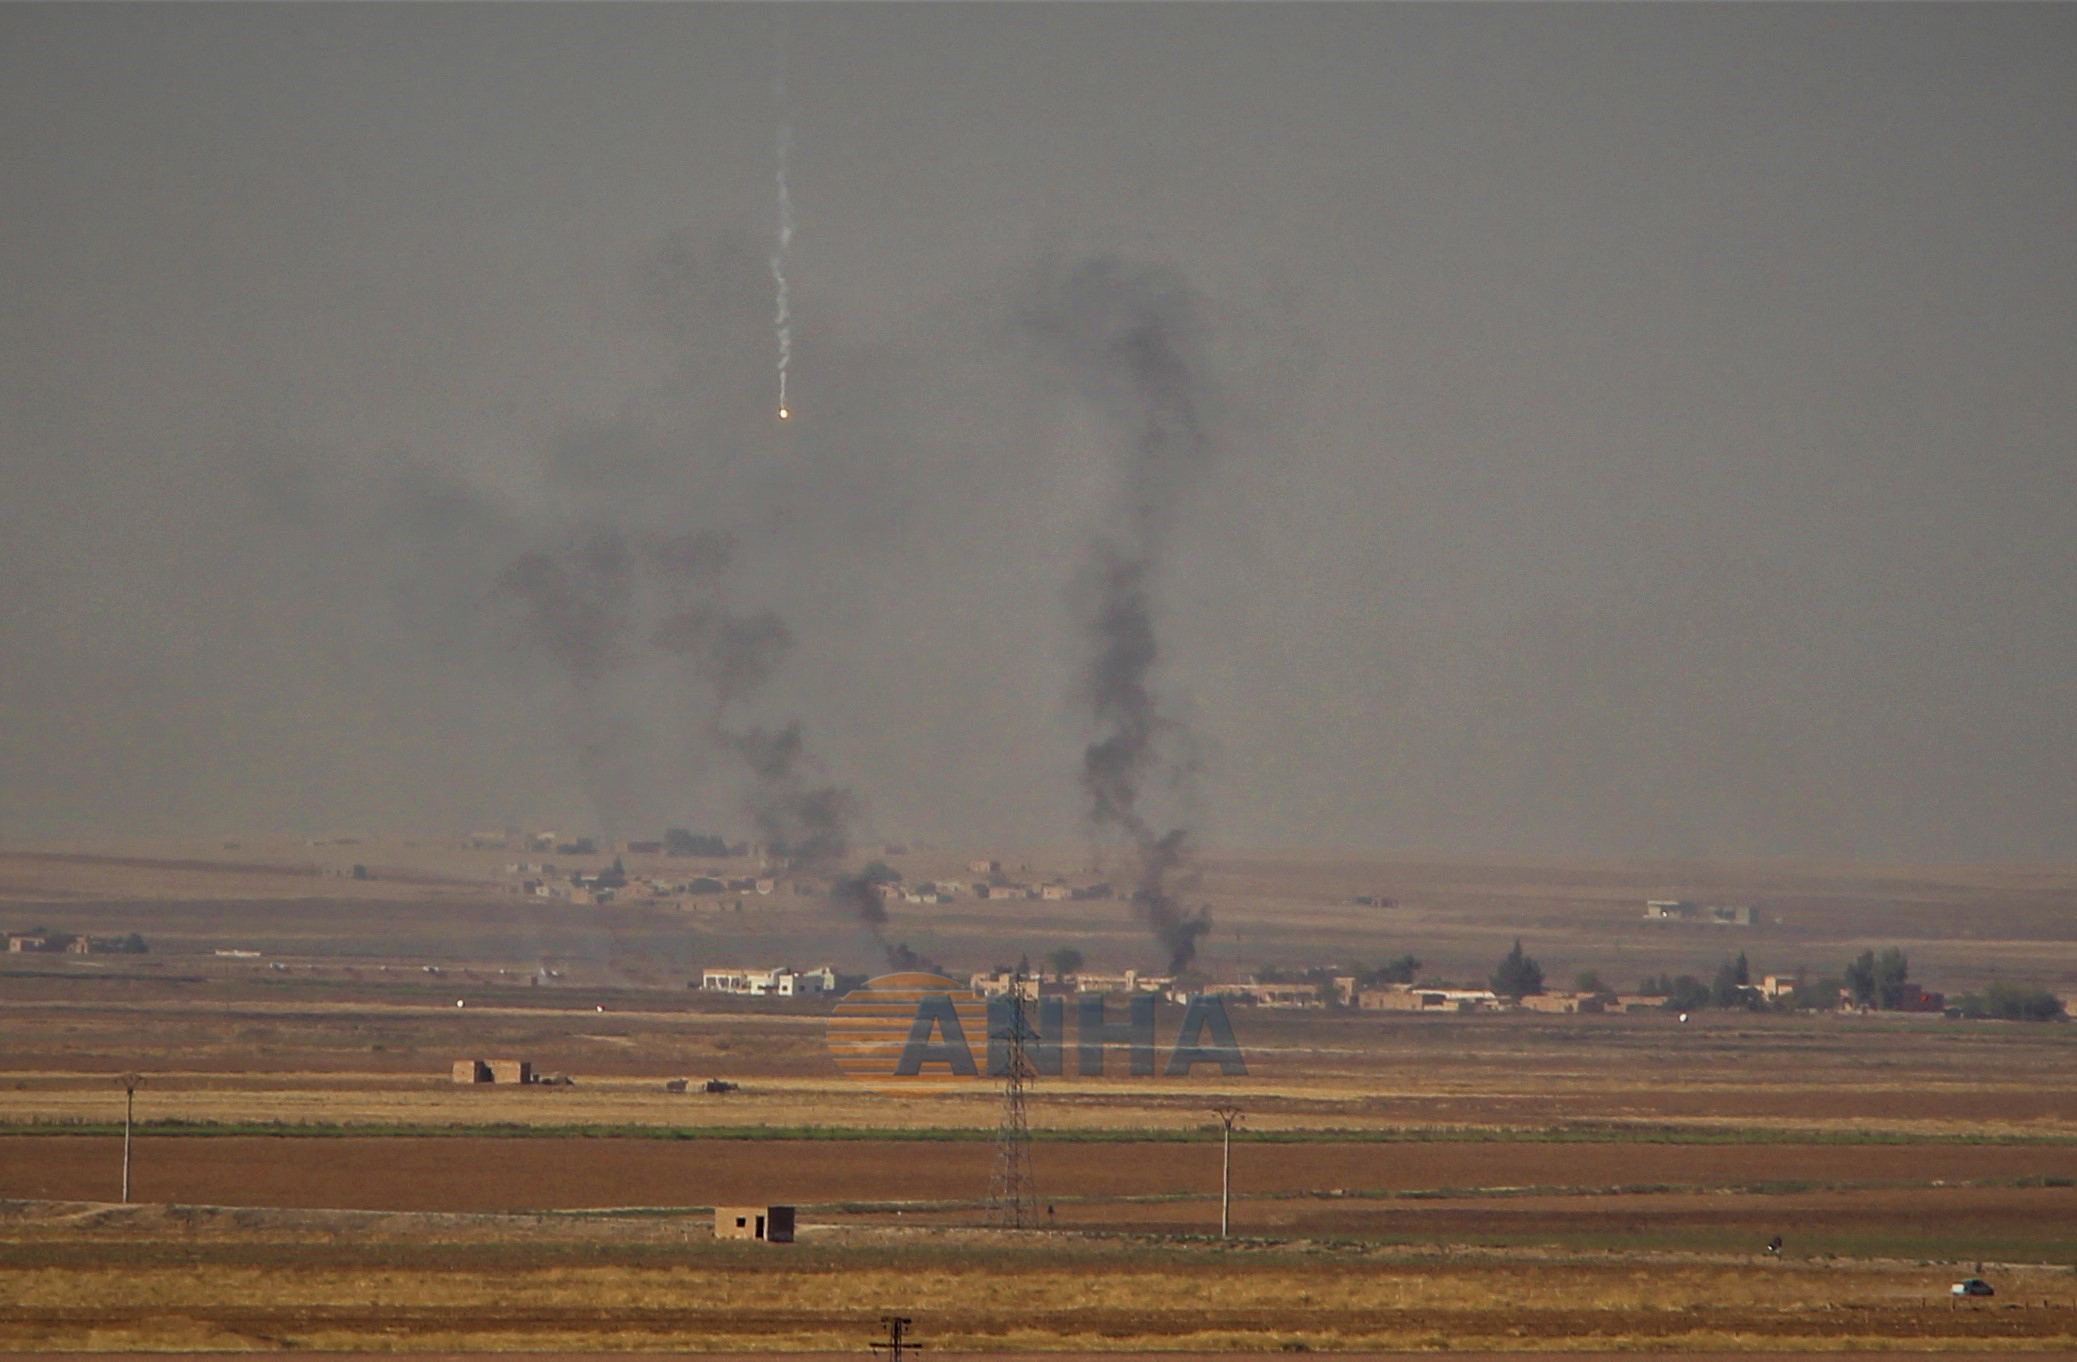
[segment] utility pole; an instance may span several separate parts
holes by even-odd
[[[1012,979],[1007,998],[1005,1029],[990,1036],[1005,1041],[1002,1108],[997,1135],[997,1155],[989,1195],[990,1219],[996,1226],[1013,1229],[1033,1229],[1037,1224],[1036,1195],[1030,1160],[1030,1137],[1026,1104],[1027,1086],[1036,1075],[1025,1045],[1033,1034],[1024,1008],[1026,977],[1021,967]]]
[[[118,1080],[124,1088],[126,1096],[122,1166],[122,1203],[127,1205],[130,1200],[131,1138],[134,1109],[134,1093],[143,1080],[143,1076],[135,1072],[125,1072]]]
[[[881,1316],[881,1322],[889,1328],[889,1339],[885,1342],[873,1342],[870,1346],[878,1358],[884,1358],[888,1362],[902,1362],[904,1353],[921,1349],[923,1345],[906,1340],[905,1331],[913,1323],[912,1318],[890,1314]]]
[[[1220,1230],[1222,1240],[1230,1237],[1230,1161],[1231,1139],[1235,1124],[1244,1116],[1238,1107],[1222,1106],[1209,1109],[1220,1119],[1223,1127],[1222,1151],[1221,1223]]]

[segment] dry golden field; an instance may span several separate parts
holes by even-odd
[[[505,894],[499,853],[367,842],[353,845],[58,847],[0,850],[0,926],[147,936],[149,956],[0,957],[0,1349],[860,1351],[886,1309],[908,1312],[939,1352],[1400,1351],[2069,1353],[2077,1338],[2077,1056],[2068,1027],[1876,1016],[1415,1016],[1236,1010],[1247,1076],[1043,1078],[1030,1109],[1044,1227],[1017,1235],[983,1227],[998,1101],[989,1089],[891,1098],[843,1080],[823,1047],[828,1004],[709,999],[684,987],[704,964],[872,965],[872,943],[810,896],[580,908]],[[1441,976],[1478,981],[1517,935],[1558,984],[1589,967],[1623,988],[1645,972],[1711,973],[1727,952],[1745,950],[1756,971],[1833,972],[1864,945],[1903,945],[1926,984],[1956,990],[2007,977],[2068,992],[2077,972],[2077,874],[2061,870],[1485,863],[1294,855],[1212,858],[1198,888],[1219,921],[1203,962],[1213,972],[1418,954]],[[896,905],[891,933],[962,969],[1076,944],[1098,969],[1159,964],[1118,903]],[[778,1200],[802,1207],[801,1243],[757,1248],[714,1243],[705,1207]],[[1754,902],[1762,920],[1750,930],[1644,924],[1643,898]],[[504,1056],[574,1078],[570,1087],[456,1087],[446,1076],[454,1058]],[[1233,1242],[1217,1241],[1219,1153],[1207,1107],[1229,1101],[1247,1113],[1233,1152]],[[123,1071],[139,1071],[132,1207],[119,1207]],[[1013,867],[1078,876],[1087,856],[995,853]],[[893,857],[912,879],[950,874],[967,853]],[[2001,1294],[1955,1307],[1945,1287],[1980,1267]],[[665,1092],[666,1078],[713,1076],[743,1085],[725,1096]]]
[[[1359,1350],[1832,1350],[1858,1348],[2067,1350],[2077,1338],[2077,1296],[2067,1269],[2005,1267],[2003,1299],[1956,1308],[1941,1297],[1945,1273],[1906,1260],[1772,1261],[1741,1255],[1402,1248],[1288,1239],[1223,1247],[1201,1238],[814,1226],[793,1246],[716,1245],[696,1222],[107,1209],[53,1204],[0,1225],[9,1289],[0,1336],[10,1347],[356,1349],[360,1348],[859,1351],[887,1310],[911,1315],[921,1337],[945,1352],[1354,1349]]]

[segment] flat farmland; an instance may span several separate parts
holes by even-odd
[[[905,1203],[972,1203],[984,1197],[995,1150],[985,1141],[721,1139],[146,1136],[135,1142],[132,1177],[138,1200],[163,1203],[413,1211],[517,1211],[625,1206],[692,1207],[760,1202],[900,1207]],[[1917,1187],[1955,1202],[1961,1189],[2025,1183],[2041,1219],[2066,1219],[2077,1206],[2077,1145],[2034,1146],[1579,1143],[1288,1143],[1243,1139],[1235,1146],[1235,1186],[1242,1203],[1273,1197],[1323,1198],[1324,1207],[1377,1194],[1549,1191],[1627,1203],[1646,1192],[1752,1193],[1837,1188]],[[1038,1142],[1031,1163],[1044,1197],[1087,1208],[1133,1198],[1207,1198],[1217,1192],[1221,1159],[1217,1143]],[[0,1136],[0,1197],[77,1201],[105,1198],[121,1159],[120,1136]],[[1417,1203],[1394,1202],[1394,1216]]]
[[[346,986],[322,980],[188,984],[144,977],[79,983],[42,976],[6,979],[0,998],[0,1123],[103,1123],[121,1114],[114,1074],[146,1073],[137,1115],[147,1122],[706,1127],[831,1125],[866,1128],[989,1129],[997,1117],[987,1086],[930,1099],[886,1097],[837,1076],[826,1045],[827,1008],[712,1002],[695,994],[597,990],[551,999],[556,990],[476,986],[460,1008],[423,999],[421,986]],[[1232,1023],[1249,1067],[1245,1077],[1200,1068],[1188,1081],[1131,1078],[1114,1053],[1102,1077],[1079,1076],[1070,1044],[1062,1077],[1041,1077],[1032,1117],[1038,1128],[1188,1130],[1204,1123],[1210,1100],[1240,1100],[1257,1130],[1663,1125],[1767,1134],[1884,1133],[1976,1138],[2077,1137],[2077,1048],[2067,1027],[1912,1018],[1699,1014],[1686,1026],[1663,1014],[1598,1017],[1515,1015],[1441,1018],[1237,1008]],[[573,1088],[466,1088],[448,1081],[454,1059],[510,1055],[577,1079]],[[725,1077],[743,1086],[723,1099],[665,1092],[669,1077]],[[1179,1009],[1157,1016],[1157,1048],[1173,1041]]]
[[[2077,992],[2077,871],[2067,866],[1927,866],[1718,861],[1550,861],[1212,850],[1201,859],[1192,895],[1214,914],[1200,960],[1214,978],[1271,965],[1383,960],[1411,950],[1437,977],[1480,980],[1518,935],[1559,983],[1590,967],[1624,990],[1645,974],[1692,972],[1706,978],[1726,954],[1744,950],[1757,971],[1831,973],[1865,945],[1899,944],[1912,954],[1915,978],[1951,993],[2004,977]],[[572,984],[678,987],[701,965],[770,956],[870,970],[879,962],[873,939],[819,898],[794,894],[636,899],[594,908],[520,895],[509,865],[538,856],[394,839],[315,847],[297,843],[99,843],[0,848],[0,910],[13,926],[96,932],[140,931],[153,941],[156,964],[218,968],[217,949],[245,949],[296,969],[414,972],[424,966],[529,972],[549,962]],[[1159,968],[1164,961],[1121,901],[983,901],[964,896],[947,904],[891,904],[887,936],[964,970],[1074,944],[1096,969]],[[1123,872],[1086,848],[977,849],[888,853],[884,858],[910,880],[972,880],[965,863],[976,854],[1000,860],[1018,880],[1087,880]],[[1753,905],[1753,927],[1725,929],[1641,921],[1644,901],[1665,898]],[[670,878],[745,874],[747,865],[627,855],[629,873]],[[558,871],[596,867],[608,858],[559,858]],[[342,874],[357,863],[372,873],[364,882]]]
[[[2056,1351],[2072,1345],[2077,1303],[2067,1271],[2005,1268],[2006,1301],[1957,1310],[1938,1297],[1946,1273],[1934,1266],[1891,1261],[1817,1263],[1689,1253],[1557,1255],[1516,1250],[1417,1250],[1054,1233],[1022,1236],[963,1229],[827,1228],[788,1248],[720,1244],[648,1221],[611,1236],[582,1219],[318,1216],[256,1212],[196,1219],[169,1212],[52,1208],[34,1228],[0,1219],[0,1342],[11,1347],[393,1349],[856,1351],[890,1309],[911,1316],[918,1338],[948,1352],[1537,1349],[1757,1353],[1881,1348]]]
[[[1234,1008],[1247,1074],[1132,1077],[1116,1052],[1102,1075],[1041,1075],[1029,1111],[1042,1226],[1024,1235],[986,1228],[1000,1098],[986,1082],[946,1094],[883,1096],[837,1075],[824,1042],[829,1003],[715,998],[684,987],[707,964],[874,965],[873,941],[810,894],[579,907],[509,894],[495,853],[363,842],[345,846],[66,848],[0,855],[0,907],[10,927],[147,936],[150,955],[0,958],[0,1349],[853,1352],[898,1308],[941,1354],[1276,1350],[1722,1353],[2071,1351],[2077,1340],[2077,1053],[2069,1027],[1834,1015],[1411,1016]],[[1199,885],[1218,922],[1202,960],[1214,979],[1256,968],[1422,956],[1425,972],[1476,983],[1518,935],[1558,984],[1576,969],[1701,974],[1742,950],[1755,970],[1833,970],[1865,946],[1902,945],[1932,987],[2077,979],[2077,876],[2060,869],[1486,863],[1278,854],[1210,857]],[[961,971],[1075,944],[1097,969],[1154,966],[1145,937],[1117,902],[894,904],[890,933]],[[769,1201],[801,1207],[801,1242],[785,1248],[716,1243],[704,1207]],[[1754,902],[1760,920],[1739,932],[1641,923],[1644,897]],[[447,1078],[455,1059],[505,1057],[572,1078],[570,1086],[457,1086]],[[1217,1238],[1220,1154],[1209,1106],[1245,1112],[1233,1149],[1232,1241]],[[139,1072],[130,1206],[118,1206],[124,1072]],[[1003,856],[1033,878],[1097,873],[1084,855]],[[1999,1284],[1994,1301],[1952,1306],[1946,1284],[1978,1269]],[[911,880],[952,874],[963,853],[898,857]],[[668,1092],[666,1079],[714,1077],[741,1085],[726,1095]],[[1175,1040],[1174,1008],[1157,1018],[1157,1049]]]

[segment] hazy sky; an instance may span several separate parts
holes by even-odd
[[[510,570],[705,531],[736,549],[699,587],[719,609],[776,613],[793,644],[741,719],[800,723],[817,774],[852,787],[873,836],[959,843],[1069,841],[1085,833],[1085,571],[1132,493],[1131,422],[1030,333],[1031,299],[1091,260],[1173,284],[1188,303],[1208,457],[1164,495],[1151,686],[1195,770],[1165,801],[1213,842],[1452,850],[1958,858],[2077,857],[2077,9],[2069,6],[232,6],[8,5],[0,22],[0,833],[450,830],[511,820],[653,833],[669,822],[748,833],[736,769],[708,741],[712,691],[647,640],[669,584],[563,603],[608,631],[581,667],[531,633]],[[775,146],[791,123],[793,423],[775,421]]]

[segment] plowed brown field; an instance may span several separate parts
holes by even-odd
[[[860,1356],[889,1309],[911,1315],[932,1359],[1158,1351],[1178,1362],[1249,1350],[1664,1355],[2077,1353],[2077,1030],[1923,1017],[1747,1013],[1439,1016],[1237,1008],[1233,1023],[1250,1072],[1164,1081],[1048,1075],[1032,1112],[1032,1153],[1044,1233],[981,1229],[995,1151],[985,1139],[877,1137],[995,1127],[997,1094],[890,1099],[842,1080],[825,1045],[829,1004],[713,997],[684,987],[705,965],[878,959],[818,898],[777,893],[723,913],[713,905],[548,903],[510,894],[509,853],[356,845],[267,847],[220,860],[210,848],[0,858],[7,925],[150,938],[149,956],[9,956],[0,969],[0,1351],[106,1349],[481,1352]],[[1430,976],[1478,982],[1518,937],[1558,982],[1590,967],[1619,985],[1662,972],[1710,976],[1729,958],[1821,979],[1868,946],[1909,948],[1913,979],[1952,992],[2010,978],[2067,990],[2077,979],[2077,873],[2069,870],[1471,863],[1292,856],[1207,859],[1201,889],[1221,923],[1201,960],[1213,976],[1419,953]],[[1145,934],[1122,903],[891,905],[894,932],[951,963],[980,964],[1073,943],[1106,971],[1148,964]],[[801,1241],[789,1247],[717,1243],[697,1207],[787,1201],[802,1207]],[[1760,907],[1750,930],[1640,923],[1642,901],[1672,894]],[[1231,1102],[1248,1117],[1233,1150],[1233,1243],[1217,1240],[1220,1147],[1203,1136],[1209,1104]],[[456,1087],[446,1076],[463,1057],[523,1057],[574,1086]],[[142,1072],[131,1207],[104,1204],[120,1189],[121,1073]],[[958,875],[965,853],[889,853],[911,880]],[[1995,1299],[1951,1303],[1947,1284],[1975,1272],[1996,1282]],[[726,1098],[667,1092],[665,1078],[737,1079]],[[1080,853],[1030,857],[1033,877],[1085,872]],[[622,1137],[738,1127],[749,1139]],[[693,866],[661,860],[628,868],[680,877]],[[873,1138],[784,1139],[811,1127]]]
[[[133,1195],[143,1201],[255,1206],[394,1210],[495,1211],[626,1206],[697,1206],[763,1201],[804,1203],[972,1200],[984,1196],[995,1151],[981,1141],[544,1139],[514,1138],[143,1136],[133,1148]],[[1726,1189],[1765,1184],[1923,1184],[2077,1178],[2077,1146],[1899,1146],[1532,1143],[1241,1143],[1235,1148],[1234,1185],[1238,1195],[1464,1189]],[[1220,1153],[1214,1144],[1039,1142],[1032,1153],[1040,1188],[1059,1200],[1216,1193]],[[105,1199],[119,1187],[120,1136],[0,1136],[0,1198]],[[2071,1189],[2028,1189],[2037,1198]]]

